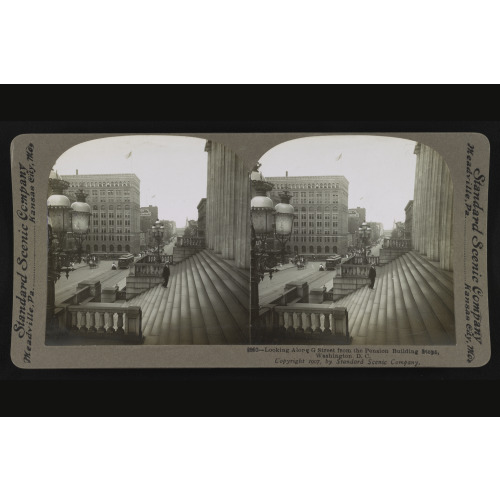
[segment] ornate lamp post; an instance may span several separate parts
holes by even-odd
[[[160,248],[164,233],[164,227],[158,219],[155,224],[155,225],[152,226],[152,233],[157,245],[157,251],[158,253],[157,258],[157,262],[161,264]]]
[[[285,245],[291,235],[294,216],[294,208],[289,203],[291,197],[287,191],[280,194],[281,201],[275,208],[273,201],[267,196],[267,192],[273,189],[273,184],[266,181],[258,170],[261,165],[257,163],[250,175],[252,186],[256,194],[251,200],[251,324],[251,343],[258,342],[261,337],[259,315],[259,299],[258,286],[260,279],[260,273],[276,265],[276,251],[269,247],[268,239],[275,238],[280,242],[281,246],[279,253],[283,260]]]
[[[62,193],[70,184],[61,179],[57,173],[52,169],[49,179],[49,186],[52,194],[47,198],[48,222],[48,268],[47,291],[47,322],[52,323],[55,306],[55,284],[60,277],[61,273],[65,273],[67,278],[73,269],[71,262],[81,262],[83,242],[89,230],[91,212],[91,208],[85,201],[86,194],[81,190],[77,193],[77,202],[71,204],[69,198]],[[76,250],[71,247],[73,238],[77,244]]]

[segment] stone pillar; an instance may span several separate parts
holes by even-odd
[[[250,208],[248,168],[244,164],[234,153],[222,145],[208,141],[206,148],[208,155],[206,235],[207,248],[221,255],[222,258],[234,260],[238,268],[250,269],[250,228],[249,224]]]
[[[307,282],[290,282],[285,285],[285,292],[290,289],[296,287],[297,289],[297,293],[301,300],[299,301],[302,303],[309,303],[309,286]]]
[[[101,300],[101,285],[100,281],[87,280],[83,281],[82,281],[77,284],[77,290],[84,288],[88,286],[90,287],[90,294],[93,298],[94,303],[95,302],[100,302]]]
[[[114,303],[116,300],[116,289],[113,287],[105,287],[102,289],[101,296],[101,303]]]
[[[453,265],[452,219],[453,207],[453,187],[450,172],[442,157],[435,151],[427,146],[418,143],[414,151],[417,156],[415,178],[413,216],[413,228],[412,241],[414,249],[431,260],[438,262],[441,268],[451,270]]]

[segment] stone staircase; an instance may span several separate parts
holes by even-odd
[[[382,267],[377,269],[377,276],[374,291],[366,286],[337,301],[333,305],[347,307],[349,318],[349,332],[353,339],[352,344],[383,345],[449,345],[455,343],[454,300],[453,289],[453,274],[439,268],[414,250],[401,256]]]
[[[171,274],[168,287],[164,288],[160,284],[131,299],[127,304],[140,306],[142,310],[142,329],[146,344],[160,345],[171,344],[195,344],[199,345],[234,344],[244,344],[248,342],[249,332],[249,274],[206,250],[204,250],[171,267]]]

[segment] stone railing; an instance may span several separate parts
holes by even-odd
[[[158,254],[147,254],[139,259],[136,263],[137,264],[150,263],[158,263]],[[172,263],[173,261],[173,257],[172,255],[160,254],[160,259],[161,263],[165,264],[166,263]]]
[[[260,318],[261,327],[267,339],[274,342],[284,341],[291,344],[295,342],[322,343],[349,344],[351,340],[349,333],[347,308],[341,307],[333,307],[329,304],[308,304],[298,303],[290,306],[268,306],[261,311]]]
[[[409,239],[400,239],[388,238],[384,238],[383,248],[400,249],[406,249],[410,250],[411,248],[411,240]]]
[[[371,256],[367,256],[368,263],[371,265],[373,265],[378,266],[379,264],[380,258],[381,257],[377,256],[369,255]]]
[[[70,336],[75,336],[98,340],[103,339],[122,341],[125,343],[142,343],[142,312],[140,307],[136,306],[126,306],[96,303],[89,303],[85,305],[75,306],[68,306],[66,313],[66,328]]]
[[[205,240],[204,238],[196,237],[188,237],[178,236],[177,239],[176,245],[177,247],[200,248],[205,248]]]
[[[367,278],[370,270],[371,265],[355,265],[351,264],[347,265],[343,264],[340,268],[340,272],[337,276],[344,277],[360,277]]]

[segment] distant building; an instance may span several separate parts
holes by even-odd
[[[158,207],[156,206],[149,205],[149,207],[140,207],[140,229],[142,237],[141,238],[141,250],[144,250],[148,246],[153,244],[152,231],[152,227],[158,219]]]
[[[90,231],[84,243],[84,248],[87,253],[112,254],[127,253],[138,253],[140,249],[140,181],[136,174],[124,173],[120,174],[66,175],[61,175],[62,179],[70,183],[65,193],[72,202],[76,200],[75,192],[80,188],[88,195],[86,201],[91,206],[92,212]]]
[[[293,223],[293,231],[286,249],[289,253],[310,256],[324,257],[334,253],[343,254],[347,253],[348,243],[347,239],[348,229],[348,193],[349,181],[343,176],[299,176],[295,177],[266,177],[266,180],[274,184],[274,188],[269,195],[274,202],[279,201],[279,193],[286,189],[293,195],[290,202],[294,207],[296,217]]]
[[[203,197],[197,207],[198,213],[198,237],[203,238],[205,238],[206,224],[206,205],[207,199]]]
[[[406,215],[405,220],[405,238],[411,240],[412,238],[413,215],[413,200],[410,200],[406,206],[404,210]]]

